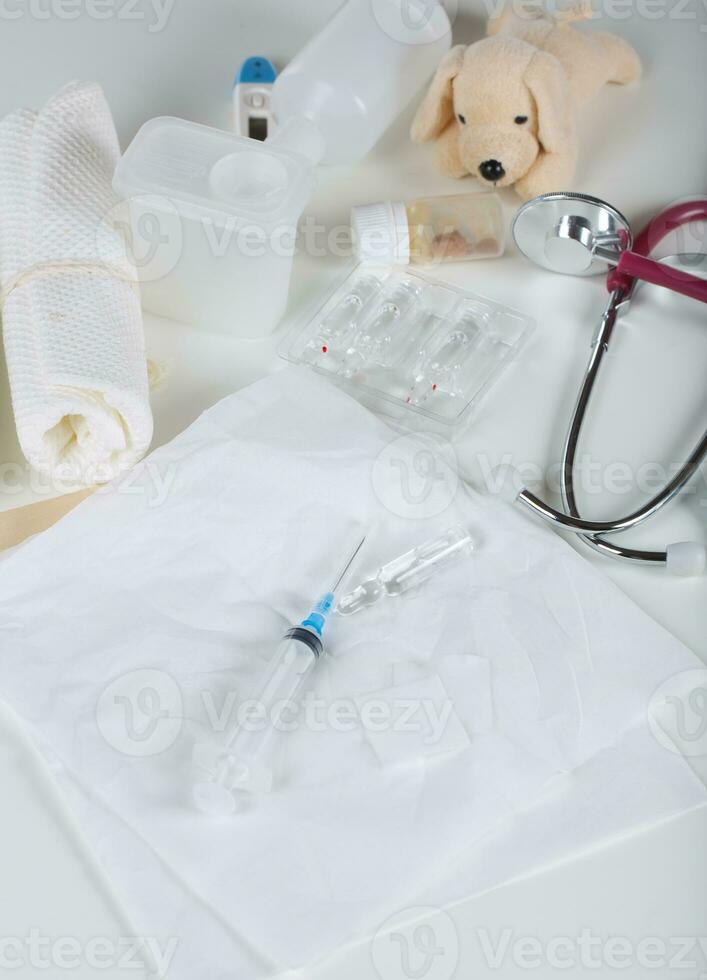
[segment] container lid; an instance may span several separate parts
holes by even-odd
[[[366,265],[407,265],[410,261],[410,233],[406,208],[403,202],[385,201],[376,203],[354,206],[351,211],[351,225],[359,259]]]
[[[314,168],[308,159],[285,148],[172,117],[156,117],[142,126],[116,168],[113,184],[117,194],[127,198],[139,195],[162,196],[177,206],[181,214],[197,219],[205,215],[221,221],[234,218],[263,223],[296,222],[315,187]]]

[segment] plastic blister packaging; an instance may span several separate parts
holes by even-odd
[[[388,367],[397,360],[395,353],[405,342],[399,335],[409,335],[410,330],[414,328],[411,315],[422,292],[421,287],[413,281],[405,279],[397,283],[385,295],[370,317],[364,319],[353,333],[338,370],[345,378],[351,378],[360,370],[372,367]]]
[[[336,353],[345,351],[347,342],[354,331],[358,323],[363,321],[366,311],[381,294],[382,285],[379,279],[371,275],[361,275],[351,286],[350,290],[344,295],[318,324],[318,328],[308,342],[302,354],[302,359],[308,363],[329,367],[336,359]]]
[[[517,353],[534,326],[534,321],[525,315],[461,289],[406,270],[372,269],[358,266],[323,299],[319,299],[305,313],[287,337],[280,352],[287,361],[303,363],[349,389],[364,403],[417,428],[425,419],[438,429],[467,422],[473,407]]]
[[[465,404],[469,391],[479,391],[509,354],[508,343],[504,337],[495,333],[493,321],[466,309],[462,314],[421,359],[406,400],[413,405],[429,404],[430,399],[434,398],[437,406],[441,402],[449,402],[448,409],[453,412],[454,404]]]

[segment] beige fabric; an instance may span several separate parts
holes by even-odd
[[[16,546],[28,538],[49,528],[93,492],[95,488],[87,488],[73,493],[27,505],[0,513],[0,551]]]
[[[570,26],[570,21],[588,16],[586,7],[578,7],[554,18],[537,8],[532,14],[521,8],[516,12],[511,7],[488,24],[488,37],[469,46],[457,45],[445,56],[416,115],[410,134],[415,142],[437,141],[437,164],[444,173],[458,178],[470,173],[478,177],[484,161],[497,160],[505,171],[496,186],[513,186],[523,199],[547,192],[568,189],[576,167],[577,148],[572,122],[572,109],[593,97],[606,82],[625,84],[640,78],[641,66],[636,52],[622,39],[607,33],[584,33]],[[518,123],[514,120],[525,117],[527,121]]]

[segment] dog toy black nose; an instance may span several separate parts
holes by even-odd
[[[505,175],[505,171],[501,163],[494,159],[489,159],[481,163],[479,167],[479,172],[484,179],[490,182],[496,182],[502,179]]]

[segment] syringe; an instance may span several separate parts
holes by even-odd
[[[324,651],[322,636],[327,618],[334,605],[336,592],[364,543],[365,535],[348,560],[332,588],[321,597],[304,620],[287,631],[253,695],[253,701],[257,707],[257,717],[247,724],[235,724],[220,744],[200,742],[195,745],[193,759],[200,771],[192,791],[196,806],[205,813],[222,816],[232,814],[244,804],[250,794],[268,792],[272,786],[272,770],[269,764],[273,737],[280,728],[283,715],[296,701],[309,675]]]

